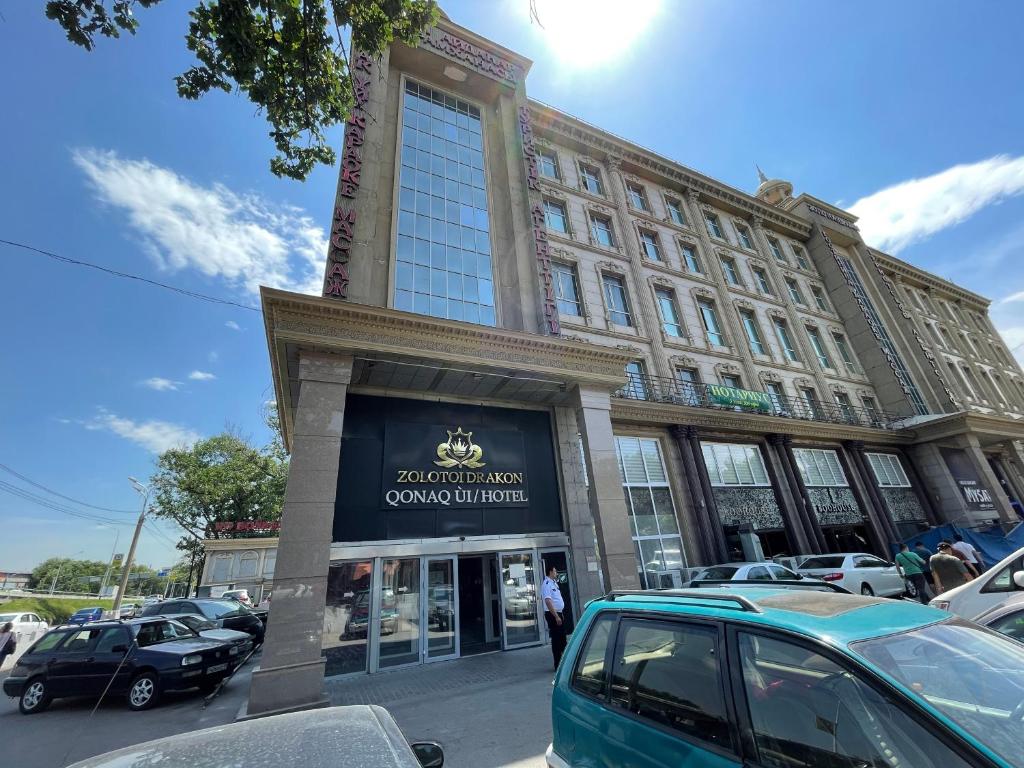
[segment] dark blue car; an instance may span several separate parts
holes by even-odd
[[[88,607],[77,610],[68,620],[67,624],[79,625],[99,621],[103,618],[103,609],[99,607]]]

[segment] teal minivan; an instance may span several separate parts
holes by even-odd
[[[553,741],[546,754],[550,768],[739,768],[963,768],[967,766],[1024,767],[1024,644],[920,603],[797,588],[731,586],[723,588],[614,593],[589,604],[555,674],[552,707]]]

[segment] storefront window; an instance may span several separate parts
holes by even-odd
[[[793,451],[796,458],[798,467],[805,485],[819,487],[847,487],[848,483],[835,451],[831,450],[798,448]]]
[[[326,658],[326,672],[327,676],[367,671],[367,641],[370,617],[372,561],[367,560],[332,564],[329,570],[324,618],[323,654]]]
[[[702,442],[702,453],[712,486],[771,486],[759,448],[755,445],[748,445]]]
[[[899,458],[893,454],[865,453],[879,486],[885,487],[911,487],[911,483],[901,465]]]
[[[660,573],[686,567],[675,509],[662,458],[658,441],[651,438],[617,437],[616,443],[620,472],[622,478],[628,513],[630,517],[641,583],[644,588],[656,588],[661,586]]]

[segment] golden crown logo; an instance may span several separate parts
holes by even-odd
[[[486,465],[480,460],[484,451],[472,442],[472,432],[465,433],[460,426],[455,433],[447,429],[448,440],[439,444],[436,452],[439,459],[434,461],[436,465],[447,468],[456,467],[478,468]]]

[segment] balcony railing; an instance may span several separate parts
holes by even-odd
[[[670,378],[630,374],[628,383],[613,394],[620,398],[730,411],[754,413],[774,416],[882,429],[892,429],[897,417],[880,411],[836,403],[815,402],[811,403],[802,399],[768,393],[755,393],[762,401],[758,403],[722,403],[721,391],[731,389],[702,383],[692,383]],[[734,392],[744,392],[744,390],[730,390]]]

